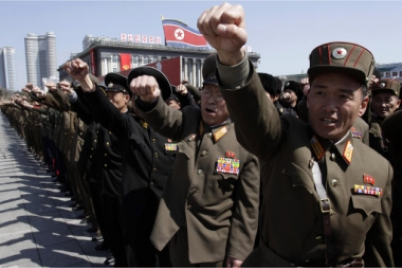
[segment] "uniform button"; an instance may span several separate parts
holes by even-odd
[[[105,153],[104,155],[106,158],[107,154],[107,153]]]
[[[81,136],[84,134],[81,132],[78,134]]]
[[[332,187],[336,187],[334,186],[338,185],[338,181],[335,179],[333,179],[333,181],[332,179],[330,183]]]
[[[202,169],[198,169],[197,172],[198,176],[199,175],[203,174],[203,170]]]
[[[154,184],[154,182],[151,181],[150,184],[152,187]]]
[[[110,136],[112,134],[110,130],[109,133]]]
[[[335,153],[331,153],[330,158],[330,160],[335,161],[336,160],[336,156]]]
[[[321,236],[317,236],[316,235],[315,240],[322,240],[323,237]]]
[[[154,137],[152,140],[152,143],[156,143],[156,139]]]
[[[106,146],[109,146],[111,144],[108,142],[106,142]]]
[[[95,149],[92,147],[91,150],[92,151]]]
[[[157,168],[155,166],[153,169],[153,172],[156,172],[157,170]]]
[[[92,155],[91,154],[89,158],[92,159]]]
[[[107,164],[104,164],[105,169],[107,166]]]
[[[96,131],[97,134],[99,134],[99,131]]]
[[[201,153],[202,158],[203,157],[207,155],[207,151],[205,150],[204,149]]]
[[[94,143],[97,143],[97,140],[95,138]]]
[[[159,155],[156,151],[154,154],[155,157],[158,157]]]

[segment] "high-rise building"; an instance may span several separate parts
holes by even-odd
[[[42,35],[28,34],[25,38],[26,67],[27,71],[27,81],[44,89],[43,78],[50,78],[53,80],[57,80],[58,74],[57,70],[56,47],[56,38],[54,32],[47,32],[46,35]]]
[[[15,49],[11,47],[3,47],[5,48],[0,48],[0,88],[4,88],[10,90],[16,90],[16,79],[15,58]]]

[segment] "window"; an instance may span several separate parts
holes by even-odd
[[[388,72],[385,72],[385,77],[388,78],[390,77],[390,72],[386,71]]]
[[[149,57],[148,56],[144,56],[143,59],[143,65],[145,65],[149,64]]]
[[[397,77],[398,76],[398,72],[394,72],[396,71],[392,72],[392,77]]]
[[[116,55],[112,55],[112,61],[113,63],[117,63],[118,61],[118,56]]]
[[[399,71],[399,77],[402,77],[402,71]]]
[[[112,70],[112,72],[117,72],[117,68],[114,67]]]
[[[139,66],[139,56],[137,55],[133,55],[132,58],[132,66],[130,67],[135,68]]]

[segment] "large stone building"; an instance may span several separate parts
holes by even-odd
[[[90,72],[97,77],[101,77],[110,72],[120,72],[128,70],[132,68],[181,56],[181,77],[187,79],[189,83],[197,87],[202,84],[201,68],[205,58],[216,50],[211,49],[187,48],[179,48],[166,46],[163,44],[157,44],[126,42],[115,39],[103,37],[95,38],[87,34],[83,41],[84,49],[82,52],[72,55],[71,58],[80,58],[90,65]],[[248,52],[249,57],[257,69],[260,56],[258,53]],[[63,64],[58,70],[60,74],[60,80],[64,79],[68,79],[68,75],[62,68]],[[128,62],[128,64],[122,62]]]
[[[0,48],[0,88],[4,88],[5,89],[14,91],[17,90],[16,87],[16,78],[15,57],[15,49],[11,47],[3,47],[5,48]]]
[[[24,38],[25,42],[26,65],[27,75],[27,80],[35,85],[37,85],[42,88],[44,87],[43,82],[43,78],[49,78],[57,80],[58,77],[57,70],[56,43],[56,35],[52,32],[48,32],[44,35],[29,34]]]

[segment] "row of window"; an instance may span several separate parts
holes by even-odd
[[[382,72],[381,74],[383,78],[386,77],[384,78],[398,77],[402,77],[402,71],[391,71],[393,72],[388,71],[386,72]]]

